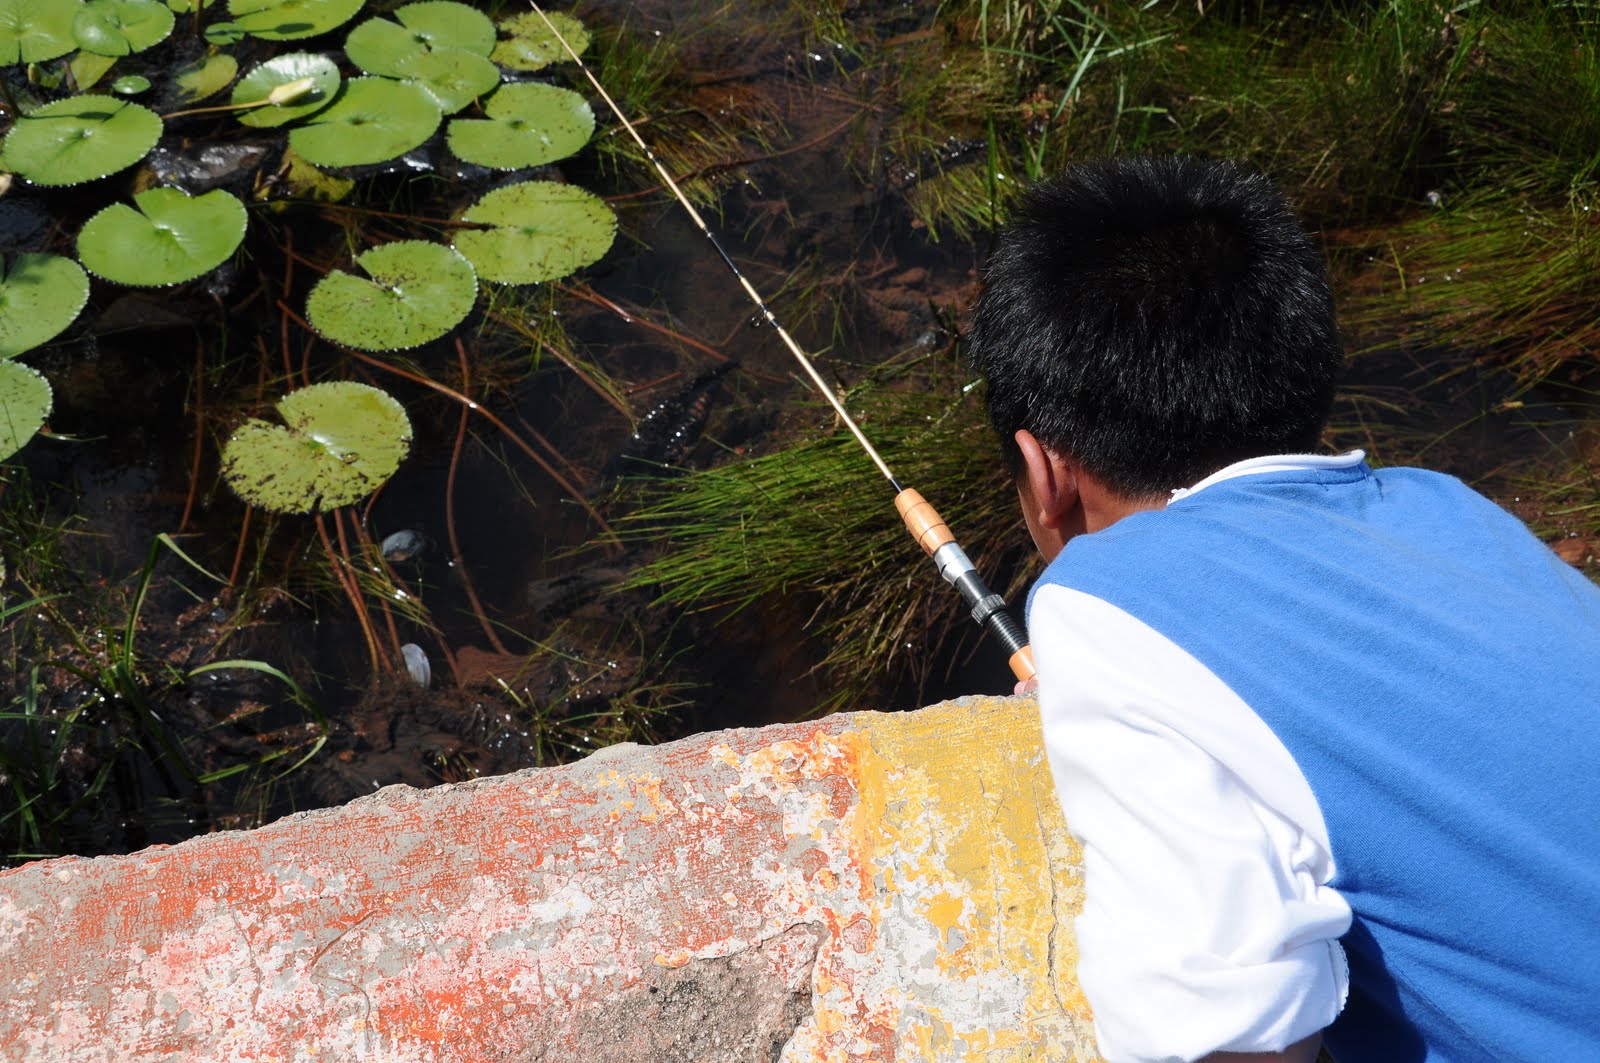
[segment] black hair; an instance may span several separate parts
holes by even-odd
[[[1013,473],[1021,470],[1014,432],[1026,428],[1044,445],[1073,457],[1109,487],[1129,496],[1148,497],[1191,484],[1236,460],[1264,454],[1311,451],[1329,412],[1343,357],[1325,266],[1285,199],[1267,177],[1239,163],[1177,156],[1123,156],[1078,165],[1029,189],[989,261],[972,331],[970,358],[986,379],[988,409]]]

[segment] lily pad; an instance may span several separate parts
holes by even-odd
[[[613,241],[617,225],[616,215],[601,198],[581,188],[553,182],[535,181],[511,185],[486,194],[462,215],[462,220],[491,224],[493,228],[482,230],[460,230],[453,245],[473,264],[481,278],[503,283],[526,284],[558,279],[602,258]]]
[[[443,116],[434,97],[419,85],[376,77],[348,79],[333,104],[290,132],[290,147],[314,165],[344,167],[380,163],[396,157],[422,144],[435,132]]]
[[[232,82],[238,71],[238,61],[229,53],[217,52],[179,68],[174,75],[177,102],[182,105],[188,105],[208,98],[223,90]]]
[[[0,359],[9,359],[36,347],[57,335],[71,324],[86,304],[89,294],[89,279],[78,264],[62,256],[38,253],[15,255],[8,272],[0,260]]]
[[[329,340],[362,350],[395,350],[419,346],[445,335],[467,316],[477,297],[477,281],[471,265],[454,250],[437,243],[417,240],[393,242],[366,251],[355,262],[372,279],[368,280],[343,271],[330,271],[311,291],[306,308],[312,326]]]
[[[0,362],[0,461],[8,457],[21,448],[40,428],[49,414],[52,404],[52,393],[49,385],[43,376],[28,367],[16,362]]]
[[[554,62],[569,59],[566,50],[537,12],[526,12],[501,21],[498,27],[510,37],[498,42],[489,57],[501,66],[526,71],[538,71]],[[590,41],[589,33],[579,20],[561,11],[546,14],[561,35],[580,56],[585,51]]]
[[[134,197],[138,210],[125,204],[111,204],[89,219],[78,236],[78,259],[92,272],[108,280],[132,286],[155,287],[176,284],[198,277],[226,261],[242,241],[247,223],[246,209],[236,197],[220,189],[193,198],[177,188],[158,187],[142,191]]]
[[[85,95],[54,101],[18,119],[2,144],[7,166],[35,184],[50,186],[74,185],[103,177],[135,163],[148,153],[162,134],[162,121],[155,113],[135,103],[100,95]]]
[[[73,30],[76,41],[83,50],[104,56],[121,56],[145,50],[165,39],[172,31],[175,21],[174,12],[156,0],[87,0],[75,15]]]
[[[230,0],[229,9],[235,27],[251,35],[271,40],[285,40],[305,38],[328,32],[352,18],[364,4],[365,0]]]
[[[237,119],[244,124],[257,127],[275,127],[316,113],[330,106],[338,92],[341,81],[337,66],[327,56],[308,53],[291,53],[278,56],[254,68],[235,85],[230,101],[237,106],[266,99],[276,88],[309,77],[313,83],[312,89],[289,104],[261,106],[238,112]]]
[[[135,74],[128,74],[117,78],[111,85],[111,90],[119,95],[129,96],[138,95],[148,91],[151,87],[151,83],[146,76]]]
[[[495,169],[509,170],[549,163],[570,156],[583,147],[593,135],[595,120],[588,102],[580,95],[564,88],[536,83],[516,83],[502,86],[485,102],[486,119],[455,119],[450,123],[447,134],[450,150],[462,160]]]
[[[0,67],[20,63],[38,63],[64,55],[78,47],[73,31],[73,23],[81,4],[76,0],[0,0]]]
[[[453,113],[494,90],[500,84],[500,70],[495,64],[482,56],[459,49],[443,49],[418,53],[399,64],[400,76],[424,88],[438,103],[443,113]]]
[[[377,488],[392,475],[407,452],[411,436],[411,425],[400,403],[381,390],[351,381],[312,385],[286,395],[275,404],[287,428],[253,418],[235,432],[223,450],[222,473],[230,485],[247,502],[279,513],[311,513],[353,503]]]
[[[458,49],[487,58],[493,49],[496,38],[494,24],[482,13],[463,4],[442,0],[427,0],[402,6],[393,13],[398,22],[373,17],[357,25],[346,38],[345,50],[349,59],[368,73],[402,77],[395,65],[421,52]]]

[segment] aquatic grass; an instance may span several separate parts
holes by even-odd
[[[1498,181],[1529,195],[1558,197],[1593,184],[1600,166],[1600,28],[1589,5],[1553,4],[1485,17],[1473,51],[1469,75],[1460,79],[1443,117],[1456,170],[1473,185]]]
[[[1473,194],[1432,215],[1397,227],[1377,246],[1385,267],[1375,273],[1388,281],[1375,291],[1359,292],[1346,302],[1346,321],[1366,336],[1363,349],[1386,349],[1400,343],[1446,345],[1490,354],[1513,369],[1526,387],[1558,374],[1568,380],[1592,379],[1600,368],[1600,321],[1592,311],[1600,291],[1600,190],[1573,191],[1559,208],[1541,208],[1523,197],[1492,193]]]
[[[757,458],[696,472],[644,488],[640,507],[617,525],[623,540],[671,545],[632,573],[625,587],[651,589],[659,606],[690,611],[717,610],[724,620],[770,599],[800,599],[815,608],[810,630],[828,647],[821,664],[834,689],[834,703],[850,700],[874,684],[906,679],[925,684],[940,648],[965,633],[970,620],[907,536],[891,505],[893,495],[853,438],[820,425],[819,431]],[[935,502],[986,577],[1010,595],[1018,589],[1032,552],[977,396],[963,389],[953,367],[925,358],[903,363],[844,394],[844,401],[902,479]]]
[[[216,580],[167,535],[156,536],[129,590],[113,584],[93,591],[77,581],[59,543],[69,527],[45,525],[25,483],[13,482],[8,487],[0,521],[13,548],[11,577],[30,597],[0,608],[0,649],[10,680],[0,692],[0,786],[16,803],[0,814],[0,859],[32,859],[90,847],[97,851],[143,846],[155,830],[189,833],[210,815],[203,790],[234,775],[246,781],[290,751],[267,746],[220,767],[201,761],[180,724],[189,715],[182,702],[199,678],[222,670],[264,674],[284,684],[305,723],[312,753],[327,733],[328,719],[287,674],[262,660],[220,660],[188,670],[149,650],[143,617],[162,559],[170,554],[211,580]],[[159,581],[190,594],[170,574]]]
[[[739,100],[736,122],[716,117],[730,109],[724,100],[706,107],[705,90],[688,80],[688,54],[696,39],[688,33],[645,33],[625,19],[616,26],[594,26],[595,43],[587,60],[598,78],[690,200],[700,209],[715,209],[721,191],[743,178],[739,159],[771,150],[771,131],[778,128],[777,116],[765,99],[748,93]],[[599,130],[591,142],[601,174],[627,178],[653,190],[660,180],[652,163],[613,116],[598,113]],[[613,203],[638,198],[638,192],[613,197]]]

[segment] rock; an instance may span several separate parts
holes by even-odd
[[[421,791],[395,785],[341,807],[298,814],[253,831],[219,833],[126,856],[42,861],[0,873],[0,1040],[7,1061],[304,1059],[535,1060],[835,1063],[905,1060],[1092,1060],[1090,1011],[1071,978],[1077,961],[1071,926],[1081,900],[1080,857],[1056,805],[1031,699],[967,698],[911,713],[853,713],[795,725],[708,733],[665,746],[615,749],[573,764]]]

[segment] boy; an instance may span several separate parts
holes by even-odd
[[[989,264],[971,341],[992,418],[1016,475],[1024,518],[1049,565],[1028,603],[1045,744],[1068,824],[1083,844],[1087,899],[1077,925],[1081,976],[1107,1060],[1314,1059],[1322,1042],[1340,1062],[1600,1060],[1600,592],[1502,511],[1452,478],[1415,469],[1370,470],[1360,454],[1314,456],[1342,360],[1325,268],[1285,201],[1264,177],[1234,163],[1132,156],[1083,165],[1031,189]]]

